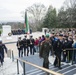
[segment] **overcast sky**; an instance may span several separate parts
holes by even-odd
[[[66,0],[0,0],[0,22],[3,21],[23,21],[23,17],[22,16],[21,11],[25,11],[26,8],[34,4],[35,3],[39,3],[44,4],[47,8],[50,4],[51,5],[58,9],[64,4],[62,3]]]

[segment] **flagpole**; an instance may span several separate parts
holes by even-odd
[[[26,26],[25,30],[26,30],[28,36],[30,34],[29,29],[29,25],[28,18],[27,9],[25,12],[25,22]]]
[[[29,27],[28,16],[28,12],[27,15],[27,24],[28,22],[27,27],[27,32],[29,35]],[[27,10],[26,11],[27,13]]]
[[[26,33],[26,18],[25,20],[26,15],[26,11],[25,10],[24,19],[24,25],[25,35]]]

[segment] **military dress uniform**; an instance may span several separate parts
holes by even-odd
[[[30,54],[33,55],[34,55],[34,51],[35,53],[34,48],[34,40],[31,35],[29,41],[30,39],[30,46],[29,44],[30,48]]]
[[[68,39],[64,39],[63,43],[64,47],[63,54],[63,58],[62,62],[66,62],[66,58],[68,54],[68,51],[64,49],[68,48]]]
[[[28,39],[26,38],[27,36],[25,36],[25,38],[23,39],[24,56],[26,56],[26,54],[27,54],[28,57],[28,52],[29,52],[29,49],[28,49]],[[26,53],[27,52],[27,53]]]
[[[46,40],[42,42],[40,50],[40,55],[38,55],[44,59],[43,63],[43,67],[50,69],[49,68],[49,63],[48,56],[49,58],[49,53],[51,50],[51,45],[50,40]]]
[[[52,43],[49,38],[49,34],[46,34],[46,36],[45,40],[41,43],[39,55],[41,59],[42,57],[44,61],[43,62],[43,67],[49,69],[49,59],[48,61],[49,54],[50,50],[51,52],[52,47]]]
[[[18,40],[16,46],[17,44],[18,52],[19,57],[22,57],[23,55],[23,44],[22,40]],[[19,37],[19,39],[20,39],[20,38]]]
[[[56,57],[54,62],[54,66],[59,68],[60,70],[61,68],[61,54],[63,46],[63,42],[58,39],[58,40],[55,41],[53,46],[54,52],[55,50],[55,55]]]

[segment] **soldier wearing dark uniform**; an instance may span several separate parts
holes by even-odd
[[[44,61],[43,62],[43,67],[49,69],[49,63],[48,56],[49,58],[49,53],[51,50],[52,46],[51,42],[49,38],[49,34],[46,34],[46,38],[45,39],[41,44],[39,55],[41,59],[42,57]],[[48,73],[47,75],[49,75]]]
[[[23,40],[23,44],[24,52],[24,56],[26,56],[26,51],[27,53],[27,57],[28,55],[28,51],[29,53],[28,48],[28,40],[26,35],[25,38]]]
[[[2,43],[2,41],[0,41],[0,59],[1,65],[3,65],[4,59],[4,49],[7,54],[7,49],[5,45],[5,44]]]
[[[21,37],[19,37],[17,43],[18,53],[19,57],[22,57],[23,55],[23,43],[21,39]]]
[[[58,69],[62,69],[61,66],[61,54],[63,46],[63,42],[62,37],[64,35],[60,34],[58,38],[59,39],[55,41],[53,46],[54,52],[55,50],[55,55],[56,57],[54,62],[54,66],[60,68]]]
[[[68,54],[68,51],[64,49],[66,49],[68,48],[68,39],[65,37],[63,40],[64,50],[63,51],[63,58],[62,62],[66,62],[66,58]]]
[[[34,55],[34,39],[32,37],[34,36],[30,36],[30,54],[33,55]]]

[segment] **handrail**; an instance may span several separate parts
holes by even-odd
[[[46,68],[41,67],[37,65],[24,60],[20,59],[21,58],[16,58],[16,59],[21,61],[25,63],[35,67],[44,71],[54,75],[64,75],[59,73],[58,73],[51,70],[46,69]]]
[[[76,48],[65,48],[67,49],[63,49],[66,50],[76,50]]]
[[[15,42],[6,42],[3,44],[10,44],[17,43],[17,41],[13,41]]]

